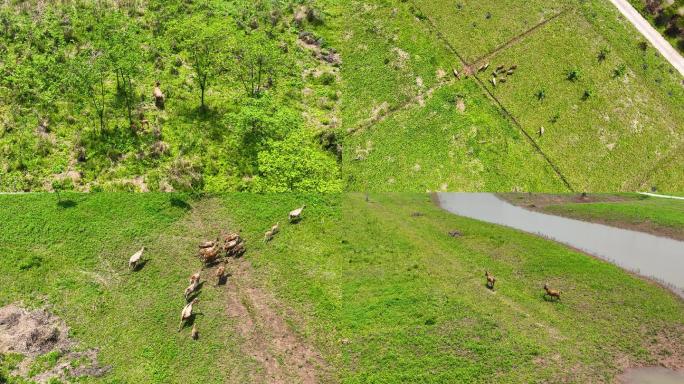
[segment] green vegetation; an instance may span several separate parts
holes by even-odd
[[[348,187],[353,190],[411,191],[440,190],[493,191],[563,190],[564,186],[547,162],[539,155],[514,126],[505,119],[478,89],[477,83],[468,80],[437,89],[424,106],[416,106],[399,111],[369,128],[352,135],[347,140],[347,154],[343,161]],[[458,102],[462,103],[464,110],[459,109]]]
[[[336,79],[328,77],[338,69],[308,48],[300,43],[300,33],[316,34],[327,28],[323,12],[309,0],[257,1],[206,1],[86,2],[55,2],[46,6],[37,0],[15,3],[0,4],[0,185],[1,191],[50,190],[57,184],[61,189],[121,191],[203,191],[265,191],[298,190],[336,192],[342,189],[335,143],[336,102],[328,98],[338,92]],[[285,175],[274,172],[297,165],[298,171]],[[155,82],[164,97],[153,97]],[[326,82],[317,79],[327,73]]]
[[[239,335],[242,328],[259,323],[265,308],[254,296],[263,291],[274,297],[272,316],[281,317],[293,333],[317,350],[325,363],[314,368],[321,382],[490,382],[504,377],[509,382],[563,381],[610,382],[625,366],[652,365],[673,358],[681,363],[684,328],[684,303],[659,286],[633,276],[612,265],[532,235],[448,214],[432,204],[428,195],[371,194],[368,202],[361,194],[334,196],[280,194],[251,195],[235,194],[191,198],[183,195],[64,194],[63,200],[72,202],[67,209],[51,195],[0,196],[0,220],[6,225],[0,235],[0,305],[21,301],[32,307],[48,304],[71,328],[71,334],[86,348],[100,348],[100,360],[114,368],[103,378],[84,378],[82,382],[257,382],[267,370],[257,351],[274,352],[271,356],[284,365],[286,381],[296,381],[297,366],[287,366],[287,355],[270,336],[258,347]],[[197,242],[210,238],[221,229],[241,230],[249,249],[243,260],[226,264],[232,275],[225,287],[215,287],[210,280],[201,290],[197,321],[201,339],[191,341],[188,328],[179,333],[176,328],[188,276],[200,268],[195,257]],[[143,268],[135,273],[127,271],[126,259],[142,244],[148,247]],[[287,211],[305,203],[304,219],[294,226],[285,222]],[[543,283],[564,291],[560,302],[543,300]],[[263,232],[278,220],[282,231],[269,243],[262,242]],[[484,270],[498,277],[494,292],[485,288]],[[15,356],[3,356],[0,374],[17,361]],[[234,317],[232,310],[242,302],[247,309],[246,318]],[[41,259],[23,270],[18,264],[33,254]],[[447,233],[456,228],[463,235],[453,238]],[[254,334],[272,335],[268,326]]]
[[[630,3],[671,43],[673,47],[677,48],[681,53],[684,53],[684,0],[629,0]]]
[[[681,190],[682,131],[684,93],[681,76],[652,48],[643,42],[630,24],[622,22],[618,11],[609,2],[596,0],[576,1],[498,1],[494,3],[466,1],[397,1],[365,0],[337,8],[351,24],[338,45],[344,60],[342,75],[344,94],[357,96],[353,100],[343,99],[342,122],[348,133],[342,171],[350,189],[410,191],[437,190],[444,184],[450,190],[515,190],[519,187],[545,191],[594,190],[630,191],[655,188],[664,192]],[[473,122],[485,122],[489,138],[476,141],[464,150],[459,141],[468,137]],[[441,106],[448,97],[466,99],[466,111],[460,115]],[[469,80],[453,80],[454,68],[463,78],[474,71],[477,87]],[[467,169],[473,163],[469,156],[485,166],[473,176]],[[498,152],[497,167],[489,166],[488,154]],[[492,108],[469,108],[473,99]],[[510,144],[493,152],[491,146],[504,142]],[[396,63],[396,53],[403,53],[400,67]],[[526,176],[513,181],[514,171]],[[418,163],[423,173],[411,170]],[[409,138],[399,142],[401,133]],[[532,161],[521,161],[521,154]]]

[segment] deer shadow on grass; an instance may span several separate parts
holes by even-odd
[[[137,272],[143,269],[149,261],[150,260],[145,259],[140,261],[134,266],[135,267],[131,270],[134,272]]]
[[[69,199],[65,199],[67,200],[59,200],[57,204],[60,208],[65,209],[76,207],[77,204],[76,201]]]

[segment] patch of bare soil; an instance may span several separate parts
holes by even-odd
[[[254,358],[263,369],[259,372],[252,372],[252,380],[255,382],[279,384],[284,383],[300,383],[311,384],[319,382],[321,373],[325,375],[327,364],[319,353],[294,332],[281,315],[276,301],[270,293],[255,286],[251,264],[243,259],[233,261],[231,275],[226,291],[228,316],[235,320],[236,333],[242,338],[242,349],[244,353]]]
[[[97,360],[98,350],[94,349],[79,352],[77,343],[68,337],[69,329],[63,321],[45,310],[38,310],[30,311],[14,304],[0,308],[0,353],[5,354],[11,353],[24,355],[24,359],[13,374],[24,377],[28,376],[29,370],[39,356],[52,352],[57,352],[60,357],[56,365],[35,376],[31,377],[31,380],[40,383],[45,383],[54,378],[65,380],[76,377],[90,376],[99,377],[110,371],[110,367],[100,366]]]

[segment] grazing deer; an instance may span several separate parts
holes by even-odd
[[[265,232],[264,238],[264,242],[268,242],[272,240],[276,233],[277,234],[279,231],[279,224],[275,224],[269,230]]]
[[[143,246],[140,250],[130,257],[129,262],[129,267],[132,271],[133,270],[137,267],[142,257],[145,247]]]
[[[265,232],[264,237],[264,242],[268,242],[272,240],[274,236],[274,234],[272,230],[269,230]]]
[[[487,282],[487,287],[492,290],[494,289],[494,285],[496,281],[496,278],[491,274],[487,271],[485,271],[485,275]]]
[[[240,238],[240,236],[239,234],[235,232],[227,233],[226,232],[222,230],[221,233],[221,238],[222,236],[224,242],[227,243],[228,243]]]
[[[194,298],[190,303],[186,304],[181,313],[181,317],[178,331],[180,332],[183,326],[184,322],[192,317],[193,311],[193,305],[197,303],[199,300],[198,298]]]
[[[562,291],[549,288],[548,285],[549,284],[544,284],[545,296],[547,295],[552,298],[556,298],[554,299],[560,300],[560,298]]]

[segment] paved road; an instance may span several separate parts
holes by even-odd
[[[673,199],[684,200],[684,197],[678,196],[664,195],[652,193],[644,192],[640,192],[640,194],[655,197]]]
[[[684,58],[642,15],[626,0],[610,0],[618,9],[637,29],[661,54],[667,60],[676,68],[683,77],[684,75]]]

